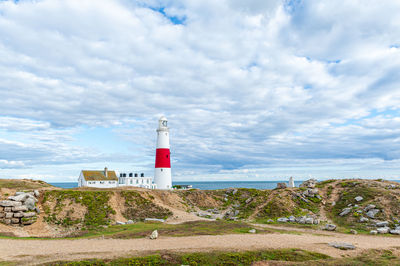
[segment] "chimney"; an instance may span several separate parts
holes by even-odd
[[[108,177],[108,169],[106,166],[104,169],[104,173],[105,177]]]

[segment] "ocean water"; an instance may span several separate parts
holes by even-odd
[[[277,183],[287,183],[287,181],[221,181],[205,182],[183,181],[178,182],[173,182],[173,185],[191,185],[195,188],[203,190],[212,190],[230,188],[230,187],[235,188],[244,188],[267,189],[273,189],[277,187]],[[79,184],[76,182],[60,182],[58,183],[50,183],[51,185],[62,188],[76,188]],[[303,181],[295,181],[295,186],[299,186]]]

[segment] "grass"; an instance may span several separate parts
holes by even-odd
[[[299,262],[325,259],[330,258],[326,255],[299,249],[278,249],[276,250],[246,251],[247,252],[225,252],[221,251],[211,252],[181,253],[163,253],[142,257],[123,258],[108,260],[97,260],[75,261],[71,262],[63,261],[47,264],[48,265],[132,265],[250,265],[254,262],[259,261],[286,261]]]
[[[163,236],[171,236],[178,237],[182,236],[205,235],[212,235],[231,234],[246,233],[253,228],[251,225],[241,222],[219,220],[217,221],[196,221],[179,224],[167,224],[155,222],[142,222],[129,225],[118,225],[105,228],[100,228],[97,230],[92,230],[81,237],[94,237],[103,236],[107,238],[129,239],[130,238],[141,238],[149,236],[153,230],[158,230],[159,234]],[[263,230],[258,230],[256,231],[266,233],[271,231]]]
[[[52,187],[51,185],[43,181],[38,180],[22,179],[0,179],[0,186],[1,188],[18,189],[25,190],[32,189],[36,189],[44,187]]]
[[[115,214],[115,210],[112,209],[108,202],[113,192],[107,191],[89,191],[67,190],[54,190],[44,192],[43,202],[42,202],[46,216],[43,218],[46,222],[64,226],[66,227],[79,224],[87,228],[92,228],[110,224],[111,220],[111,215]],[[70,202],[79,204],[87,208],[85,215],[83,219],[74,219],[71,217],[73,209],[66,213],[65,217],[59,217],[59,213],[64,209],[66,200],[70,200]],[[51,209],[48,205],[44,205],[48,202],[55,202],[55,206]]]
[[[153,203],[152,201],[145,198],[139,193],[135,191],[121,191],[121,195],[125,200],[125,204],[126,210],[122,213],[126,219],[130,219],[136,221],[142,221],[146,218],[152,218],[165,219],[174,214],[169,210],[165,208],[159,206]]]

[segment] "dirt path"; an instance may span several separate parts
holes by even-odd
[[[168,237],[161,237],[157,240],[143,239],[95,239],[55,240],[28,240],[0,239],[0,258],[6,261],[17,261],[21,264],[32,264],[60,260],[74,260],[92,258],[113,258],[119,256],[131,256],[150,253],[158,250],[181,251],[187,251],[236,250],[234,251],[259,249],[280,248],[298,248],[323,253],[335,257],[339,257],[343,255],[355,255],[366,249],[386,249],[394,247],[400,247],[400,237],[387,237],[363,235],[350,235],[337,233],[329,236],[309,234],[296,235],[290,234],[245,234],[210,236]],[[327,242],[350,242],[358,248],[353,251],[343,251],[327,246]]]

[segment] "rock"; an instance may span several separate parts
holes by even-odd
[[[378,228],[376,231],[380,234],[384,234],[389,233],[390,228],[386,227],[380,227],[382,228]]]
[[[36,220],[36,218],[34,217],[30,217],[32,218],[21,218],[21,223],[24,225],[28,225],[33,224]]]
[[[317,182],[317,180],[315,179],[310,179],[306,181],[304,181],[301,185],[300,183],[300,187],[314,188]]]
[[[334,200],[331,204],[331,206],[335,206],[336,204],[336,202]]]
[[[305,224],[306,222],[306,217],[301,217],[298,219],[298,223],[301,224]]]
[[[226,198],[225,196],[224,201],[227,202],[228,200],[227,196]]]
[[[158,232],[159,231],[155,230],[151,233],[150,238],[150,239],[154,239],[153,240],[158,238]]]
[[[8,199],[10,200],[23,202],[24,201],[29,197],[29,194],[25,193],[23,194],[21,194],[17,196],[9,196]]]
[[[20,219],[18,218],[12,218],[11,221],[12,224],[16,224],[20,223]]]
[[[26,218],[32,217],[37,215],[36,214],[35,212],[26,212],[22,214],[24,215],[23,216]]]
[[[376,222],[376,226],[379,227],[388,227],[389,223],[388,221],[384,221],[382,222]]]
[[[133,224],[134,223],[133,220],[129,220],[125,223],[128,224]]]
[[[351,209],[352,208],[344,208],[340,214],[338,215],[340,216],[344,216],[350,213]]]
[[[305,221],[306,224],[313,224],[314,220],[313,218],[306,218]]]
[[[6,207],[10,207],[21,206],[22,204],[22,203],[18,201],[4,200],[2,201],[0,201],[0,206]]]
[[[307,203],[311,202],[307,199],[302,197],[301,200]]]
[[[370,234],[374,235],[378,234],[377,230],[372,230],[371,229]]]
[[[18,191],[20,192],[16,192],[15,195],[16,196],[24,194],[26,194],[26,192]]]
[[[318,225],[320,223],[319,219],[314,219],[314,220],[313,224],[316,225]]]
[[[363,200],[363,197],[360,196],[356,196],[358,197],[355,197],[355,199],[358,203],[359,202]]]
[[[396,229],[388,231],[391,233],[389,234],[393,234],[400,235],[400,230],[397,230]]]
[[[40,195],[40,192],[37,190],[32,191],[34,192],[34,196],[37,197],[41,196]]]
[[[18,218],[24,217],[24,214],[21,212],[16,212],[18,213],[14,213],[13,216],[13,217]]]
[[[116,225],[125,225],[125,222],[117,221],[116,220]]]
[[[164,219],[150,218],[146,218],[143,220],[148,221],[153,221],[162,222],[162,223],[166,221]]]
[[[25,201],[24,204],[28,209],[29,210],[34,210],[35,208],[35,202],[33,198],[32,197],[28,197]]]
[[[296,220],[297,219],[293,216],[291,216],[287,219],[289,219],[289,222],[295,222]]]
[[[319,195],[316,195],[316,198],[320,200],[323,198]]]
[[[285,183],[277,183],[277,185],[276,189],[283,189],[287,188],[287,184]]]
[[[5,217],[5,213],[4,212],[0,212],[0,218],[4,218]]]
[[[35,211],[39,214],[40,214],[40,209],[37,207],[35,207]]]
[[[238,192],[238,189],[234,189],[232,192],[233,196],[234,195]]]
[[[4,223],[8,225],[11,224],[11,219],[4,219]]]
[[[287,222],[290,220],[287,218],[279,218],[278,217],[277,222]]]
[[[252,198],[248,198],[245,202],[246,204],[250,203],[253,199]]]
[[[347,207],[351,207],[352,205],[353,204],[348,204]]]
[[[349,243],[344,243],[332,242],[327,244],[329,245],[329,246],[337,248],[343,250],[354,250],[355,248],[355,246],[354,245]]]
[[[267,223],[273,223],[275,221],[271,219],[269,219],[268,218]]]
[[[21,211],[28,211],[28,208],[24,205],[20,206],[18,206],[12,207],[12,211],[16,212]]]
[[[331,231],[335,231],[336,229],[336,225],[332,224],[326,224],[324,230]]]
[[[352,229],[350,231],[351,234],[358,234],[358,232],[356,230]]]
[[[365,213],[366,212],[372,209],[375,209],[376,206],[372,204],[367,205],[364,209]]]
[[[367,222],[370,220],[368,218],[364,217],[360,217],[359,222],[362,223]]]
[[[11,212],[12,211],[12,207],[4,207],[4,212]]]
[[[375,215],[380,211],[377,209],[370,209],[366,214],[367,216],[371,218],[375,218]]]
[[[360,214],[364,213],[363,212],[362,210],[357,210],[356,212]]]
[[[13,217],[13,213],[12,212],[8,212],[6,213],[5,214],[5,218],[8,219]]]
[[[256,233],[256,229],[252,229],[247,232],[254,234]]]

